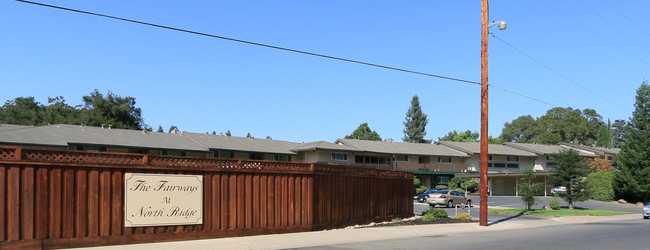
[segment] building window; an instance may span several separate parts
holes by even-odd
[[[345,153],[332,153],[332,159],[335,161],[347,161],[348,159],[348,155]]]
[[[129,148],[128,151],[129,153],[142,154],[148,154],[149,152],[149,150],[145,149],[139,149],[133,148]]]
[[[76,146],[76,150],[86,151],[95,152],[105,152],[107,151],[106,147],[100,146],[86,146],[78,145],[80,146]]]
[[[607,156],[607,159],[610,161],[614,160],[613,159],[613,157],[611,156]]]
[[[504,163],[494,163],[493,162],[492,167],[497,168],[505,168],[506,166],[506,164]]]
[[[395,161],[398,162],[407,162],[408,160],[408,155],[395,155]]]
[[[428,164],[429,162],[429,157],[427,156],[419,156],[418,159],[418,163],[421,164]]]
[[[178,156],[186,156],[186,152],[182,151],[174,150],[163,150],[162,152],[161,150],[161,155]]]
[[[438,162],[441,163],[451,163],[451,157],[438,157]]]
[[[250,153],[249,155],[249,159],[254,160],[264,160],[264,154],[262,153]]]
[[[225,159],[231,158],[235,158],[235,152],[233,151],[223,151],[219,150],[214,152],[214,157],[219,158],[227,158]]]
[[[281,154],[275,154],[275,161],[291,161],[291,155]]]
[[[518,162],[518,156],[507,156],[507,161],[510,162]]]
[[[445,185],[449,183],[449,177],[440,176],[439,179],[438,185],[439,184],[443,184]]]
[[[604,155],[600,155],[599,158],[604,159],[605,159],[605,156]]]

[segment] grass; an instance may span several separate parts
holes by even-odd
[[[523,208],[518,208],[514,209],[492,209],[488,210],[489,213],[506,214],[515,214],[541,216],[553,217],[576,216],[602,216],[617,215],[632,214],[632,212],[625,212],[615,211],[601,210],[581,208],[576,208],[572,210],[567,208],[561,208],[558,210],[547,210],[537,209],[527,210]]]

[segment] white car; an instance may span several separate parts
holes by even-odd
[[[559,187],[551,188],[551,193],[554,194],[560,192],[566,192],[567,190],[567,188],[563,186],[561,186]]]
[[[646,219],[650,219],[650,203],[649,201],[643,209],[643,218]]]

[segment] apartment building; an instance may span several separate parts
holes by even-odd
[[[109,126],[95,127],[62,124],[42,126],[27,126],[0,124],[0,145],[75,150],[197,157],[206,157],[274,161],[307,162],[413,172],[425,186],[447,185],[454,176],[477,178],[480,169],[479,158],[480,152],[479,143],[465,142],[438,142],[434,144],[425,144],[384,141],[369,141],[353,139],[339,139],[332,143],[323,141],[304,143],[298,143],[267,138],[263,139],[186,132],[180,133],[163,133],[133,130],[116,129]],[[524,170],[533,169],[545,187],[538,195],[548,195],[551,187],[548,177],[553,164],[549,155],[571,148],[577,150],[582,157],[590,159],[598,157],[614,162],[619,149],[608,149],[589,147],[563,143],[556,145],[517,143],[489,144],[488,183],[490,195],[518,195],[517,186]]]

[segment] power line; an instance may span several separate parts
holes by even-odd
[[[97,16],[113,19],[129,22],[150,26],[193,34],[226,40],[258,46],[281,50],[297,53],[320,57],[336,60],[376,67],[392,70],[427,76],[449,80],[472,84],[481,85],[481,83],[473,81],[433,74],[398,68],[371,63],[364,62],[355,60],[332,56],[299,50],[287,48],[271,45],[255,42],[221,36],[194,31],[151,23],[129,19],[91,12],[74,9],[51,5],[23,0],[17,0],[15,1],[26,3],[74,12]]]
[[[623,13],[615,7],[612,5],[606,0],[604,2],[618,13],[635,26],[640,30],[646,34],[646,35],[650,36],[650,33],[643,28],[635,22],[629,18]]]
[[[630,40],[636,44],[647,52],[650,53],[650,50],[649,50],[644,46],[631,37],[625,32],[621,30],[618,26],[615,25],[603,16],[601,15],[583,1],[581,0],[580,2],[591,11],[598,16],[604,21],[617,30]]]
[[[210,34],[173,27],[151,23],[124,18],[80,10],[34,2],[23,0],[17,0],[15,1],[46,7],[85,14],[102,17],[134,23],[182,32],[226,40],[236,42],[252,45],[275,49],[314,56],[336,60],[352,63],[360,64],[368,66],[421,75],[438,78],[477,85],[482,85],[482,83],[473,81],[427,73],[404,69],[365,62],[349,59],[304,51],[249,41]],[[487,84],[490,86],[498,90],[510,93],[538,102],[549,105],[556,108],[558,106],[514,91],[502,88],[492,84]]]
[[[626,50],[617,44],[608,39],[596,32],[591,29],[585,25],[579,22],[573,18],[567,15],[561,11],[546,2],[546,1],[542,0],[541,2],[545,4],[549,7],[568,19],[573,22],[577,24],[597,37],[609,43],[621,51],[635,58],[641,62],[649,66],[650,66],[650,63],[649,63],[636,55]]]
[[[583,89],[599,97],[604,100],[609,102],[627,111],[631,111],[623,106],[608,99],[594,91],[591,90],[582,85],[550,67],[538,60],[527,54],[521,50],[515,47],[509,43],[500,38],[493,34],[492,35],[492,36],[511,48],[530,59],[548,70],[558,75],[566,80]]]

